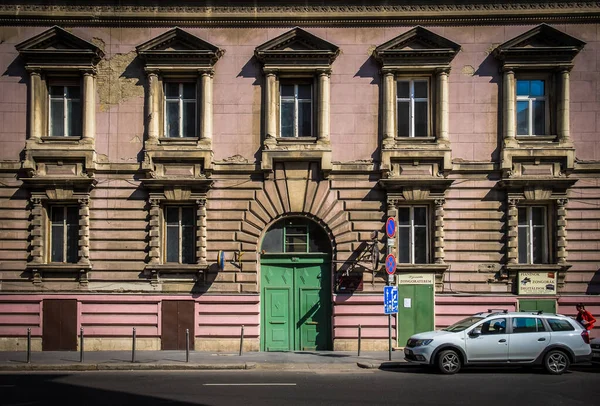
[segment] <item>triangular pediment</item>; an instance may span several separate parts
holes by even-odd
[[[104,55],[103,51],[95,45],[57,26],[55,26],[15,46],[17,50],[27,63],[33,65],[37,64],[46,65],[50,64],[57,65],[63,65],[67,64],[74,65],[96,65]]]
[[[585,42],[560,31],[546,24],[542,24],[498,46],[494,51],[495,57],[507,64],[525,64],[534,65],[537,63],[552,64],[559,65],[572,63],[573,58],[584,48]]]
[[[305,60],[310,59],[324,65],[330,65],[339,54],[339,47],[298,27],[297,27],[275,38],[274,38],[259,46],[255,50],[255,55],[257,59],[267,65],[274,63],[279,64],[293,64],[299,59]]]
[[[395,68],[401,68],[407,66],[440,66],[449,65],[452,60],[461,49],[460,45],[450,40],[432,32],[420,26],[418,26],[377,47],[373,53],[374,58],[384,67]]]
[[[218,47],[191,34],[177,27],[176,27],[136,47],[138,55],[149,65],[158,67],[183,64],[187,66],[198,65],[200,67],[207,66],[211,66],[223,55],[224,51]]]

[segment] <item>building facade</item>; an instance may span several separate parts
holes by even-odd
[[[87,350],[129,349],[134,328],[139,349],[184,349],[187,329],[196,351],[235,351],[243,331],[246,351],[355,350],[360,325],[363,349],[380,350],[388,347],[388,320],[383,307],[383,286],[398,285],[399,311],[391,323],[394,342],[400,347],[412,333],[446,326],[466,315],[489,309],[538,310],[575,315],[574,304],[582,302],[597,316],[600,312],[600,6],[595,2],[491,2],[479,0],[457,5],[446,2],[304,2],[300,5],[271,2],[187,2],[175,7],[158,1],[81,3],[11,2],[0,5],[0,329],[0,350],[22,349],[30,328],[34,350],[76,350],[80,331],[85,332]],[[395,256],[396,275],[389,279],[385,262],[388,252]],[[395,220],[395,234],[385,226],[389,217]]]

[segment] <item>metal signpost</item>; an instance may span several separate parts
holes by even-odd
[[[388,279],[385,287],[384,288],[384,310],[385,314],[388,314],[388,345],[389,343],[388,358],[390,362],[392,358],[392,327],[391,318],[393,314],[398,312],[398,296],[397,287],[391,286],[394,280],[394,274],[396,270],[396,259],[394,255],[394,251],[396,230],[396,222],[394,217],[389,217],[386,222],[387,248],[387,256],[385,261],[386,271],[388,275]]]

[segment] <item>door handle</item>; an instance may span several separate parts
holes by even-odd
[[[506,341],[506,339],[501,339],[500,338],[499,343],[505,343]]]
[[[543,342],[541,341],[546,341],[546,338],[539,338],[538,341]]]
[[[307,322],[304,324],[309,325],[317,325],[320,323],[313,321],[309,321],[311,322]]]
[[[284,324],[287,322],[283,321],[269,321],[270,324]]]

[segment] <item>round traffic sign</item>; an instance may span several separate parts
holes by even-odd
[[[217,256],[217,264],[219,269],[222,270],[224,269],[225,263],[225,255],[224,251],[220,250],[219,249]]]
[[[390,275],[394,274],[396,270],[396,260],[393,254],[389,254],[386,258],[385,264],[386,268],[386,272]]]
[[[393,217],[389,217],[386,222],[386,233],[388,238],[394,238],[396,233],[396,222],[394,218]]]

